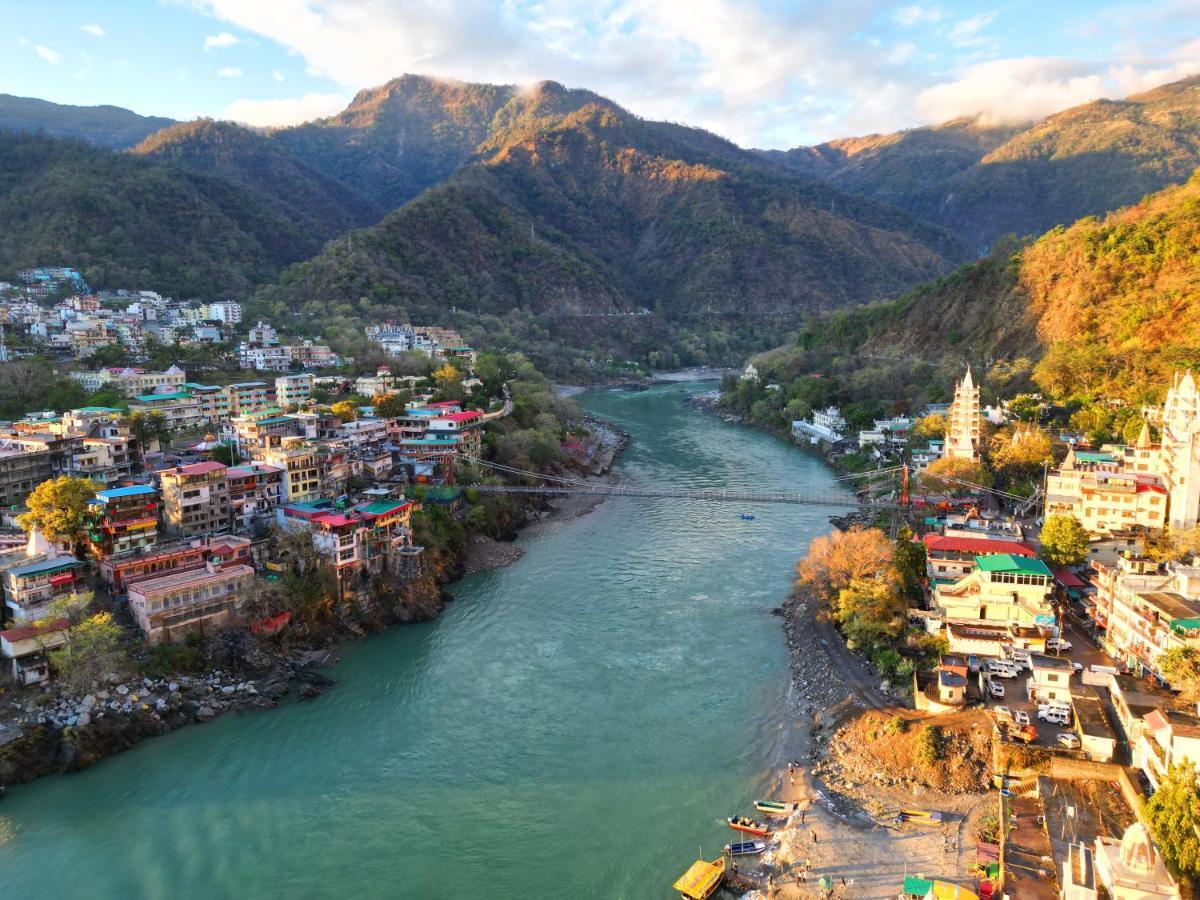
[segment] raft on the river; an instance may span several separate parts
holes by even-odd
[[[784,802],[769,800],[758,800],[753,803],[756,810],[763,813],[780,816],[785,815],[789,815],[799,808],[799,802]]]
[[[897,818],[902,822],[906,822],[919,825],[935,826],[943,824],[947,821],[947,817],[944,813],[936,811],[931,811],[907,809],[901,809]]]
[[[763,853],[767,847],[766,841],[742,841],[732,843],[726,845],[724,849],[727,854],[731,856],[757,855]]]
[[[672,886],[686,900],[706,900],[714,894],[721,885],[725,877],[726,867],[724,856],[710,862],[702,859],[696,860],[682,876]]]
[[[736,816],[727,818],[727,823],[729,827],[735,830],[744,832],[759,837],[764,837],[770,834],[770,830],[769,826],[763,823],[757,822],[745,817],[738,817]]]

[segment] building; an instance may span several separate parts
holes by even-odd
[[[376,418],[361,418],[343,423],[339,430],[339,436],[346,442],[347,446],[353,449],[360,449],[370,447],[378,447],[387,441],[387,424],[385,420]]]
[[[49,680],[50,672],[47,651],[58,648],[67,641],[67,619],[57,619],[41,625],[27,625],[14,627],[0,632],[0,656],[7,660],[9,676],[19,685],[25,686],[43,683]]]
[[[945,626],[949,649],[952,654],[985,658],[998,658],[1004,656],[1008,648],[1016,648],[1041,653],[1045,651],[1045,634],[1036,627],[963,622],[963,623],[948,622]]]
[[[969,574],[975,569],[977,557],[999,554],[1005,554],[1036,559],[1036,553],[1032,546],[1021,541],[980,536],[941,535],[928,533],[923,536],[927,558],[926,569],[928,577],[932,580],[948,582],[956,581]]]
[[[1120,841],[1110,837],[1098,836],[1095,840],[1095,861],[1097,878],[1112,900],[1167,900],[1181,897],[1180,890],[1160,856],[1145,826],[1136,821],[1128,827]]]
[[[975,557],[975,569],[959,580],[949,584],[937,583],[933,585],[932,605],[944,622],[991,622],[1048,627],[1054,625],[1055,617],[1050,601],[1052,574],[1041,560],[1006,553]]]
[[[290,504],[311,499],[320,494],[322,477],[318,448],[301,437],[284,437],[278,447],[271,447],[256,453],[256,458],[283,471],[282,502]]]
[[[77,592],[83,572],[82,563],[73,556],[49,556],[6,569],[2,574],[5,604],[12,621],[18,624],[27,624],[44,618],[49,614],[52,603]]]
[[[91,532],[93,544],[102,556],[149,549],[157,543],[159,505],[158,490],[151,485],[136,485],[128,487],[111,489],[98,492],[91,502],[93,517]]]
[[[1074,671],[1072,663],[1069,659],[1033,653],[1030,656],[1030,675],[1027,681],[1027,692],[1029,700],[1041,703],[1056,702],[1070,703],[1071,699],[1070,681]]]
[[[478,410],[461,410],[438,415],[429,420],[426,436],[433,438],[448,436],[457,438],[462,455],[471,458],[480,458],[482,450],[482,431],[483,413]]]
[[[230,526],[229,488],[226,466],[216,462],[208,461],[160,471],[164,526],[167,533],[184,538],[227,531]]]
[[[251,538],[232,534],[213,538],[209,537],[159,545],[147,551],[137,551],[104,558],[100,565],[101,577],[114,595],[124,593],[130,584],[171,573],[189,571],[204,567],[210,559],[216,559],[226,566],[237,564],[251,565]]]
[[[231,467],[227,470],[231,521],[233,530],[248,530],[272,520],[282,500],[284,469],[255,461],[247,465]]]
[[[193,430],[202,428],[211,420],[202,408],[199,400],[189,391],[179,391],[172,393],[161,393],[138,395],[130,404],[131,413],[160,413],[165,419],[167,428],[172,431]]]
[[[181,389],[186,380],[186,373],[175,365],[162,372],[151,372],[135,367],[109,367],[93,372],[72,372],[71,377],[79,381],[86,390],[93,392],[112,386],[119,390],[127,397],[156,393],[175,393]]]
[[[47,445],[31,446],[25,441],[0,437],[0,506],[9,507],[21,504],[37,485],[53,476],[54,472],[51,449]]]
[[[274,408],[275,402],[271,388],[266,382],[260,381],[229,384],[223,389],[229,397],[229,411],[232,416],[256,413]]]
[[[215,321],[227,326],[235,326],[241,323],[243,313],[241,304],[233,301],[219,301],[206,304],[203,308],[203,319],[210,321]]]
[[[312,397],[314,386],[314,377],[310,372],[280,376],[275,379],[275,405],[282,407],[299,407],[307,405]]]
[[[239,362],[242,368],[258,371],[272,371],[285,372],[292,367],[293,361],[292,348],[284,346],[257,346],[250,344],[244,343],[239,346]]]
[[[1096,592],[1090,613],[1094,621],[1103,628],[1103,646],[1108,653],[1140,676],[1151,676],[1165,683],[1160,662],[1162,654],[1171,649],[1182,647],[1200,648],[1200,567],[1175,564],[1162,565],[1148,559],[1121,557],[1114,567],[1094,562]]]
[[[292,529],[301,528],[311,531],[314,547],[331,562],[337,575],[339,586],[346,585],[351,575],[387,572],[409,575],[422,550],[412,544],[411,521],[413,506],[412,501],[384,499],[342,510],[334,508],[329,500],[283,506],[278,518],[284,527]]]
[[[1160,469],[1169,497],[1170,506],[1169,525],[1174,531],[1188,529],[1200,522],[1200,396],[1192,373],[1188,371],[1182,374],[1176,373],[1158,419],[1161,432]]]
[[[255,572],[249,565],[234,564],[227,567],[210,560],[203,568],[164,575],[131,584],[128,590],[130,611],[150,642],[177,641],[192,632],[205,632],[229,626],[238,620],[241,606],[252,588]]]
[[[1087,453],[1070,448],[1060,467],[1046,476],[1047,514],[1066,514],[1074,516],[1091,536],[1103,537],[1137,528],[1160,532],[1167,521],[1168,492],[1161,477],[1151,472],[1136,471],[1126,466],[1121,458],[1109,452]]]
[[[956,388],[955,395],[948,414],[946,431],[944,457],[951,459],[961,459],[977,462],[980,458],[980,447],[982,435],[982,425],[980,399],[980,389],[974,385],[971,371],[968,366],[965,376]]]

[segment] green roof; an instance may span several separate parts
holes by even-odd
[[[122,411],[120,408],[101,406],[88,406],[78,408],[72,411],[79,413],[118,413]]]
[[[173,400],[190,399],[192,394],[185,392],[177,392],[179,393],[161,394],[154,394],[140,395],[135,398],[138,402],[147,403],[156,401]]]
[[[1051,572],[1041,560],[1007,554],[993,554],[985,556],[975,556],[975,562],[981,571],[990,572],[1011,572],[1036,575],[1051,576]]]
[[[1075,456],[1076,460],[1082,462],[1097,463],[1114,462],[1116,458],[1111,454],[1102,452],[1088,451],[1076,451]]]
[[[927,896],[929,892],[933,890],[933,881],[913,876],[908,876],[904,878],[902,890],[902,894],[923,897]]]

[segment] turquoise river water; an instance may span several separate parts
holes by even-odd
[[[701,850],[714,856],[731,836],[722,817],[747,811],[782,755],[788,685],[786,643],[774,608],[784,599],[797,555],[813,536],[828,530],[829,508],[618,498],[575,520],[537,526],[520,537],[527,555],[507,569],[474,576],[450,588],[456,599],[436,622],[399,628],[347,646],[332,673],[340,684],[317,700],[263,712],[234,713],[154,739],[85,771],[16,788],[0,804],[0,874],[8,897],[166,898],[412,897],[417,898],[648,898],[672,896],[668,886]],[[626,427],[633,439],[618,468],[626,481],[697,487],[832,488],[825,466],[782,442],[679,405],[683,394],[712,384],[584,394],[583,406]]]

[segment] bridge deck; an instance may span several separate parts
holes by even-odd
[[[509,486],[474,484],[468,486],[484,493],[529,494],[559,496],[581,495],[616,496],[651,498],[677,498],[710,501],[799,504],[847,508],[854,508],[866,505],[875,508],[894,508],[898,504],[893,500],[879,500],[857,497],[847,494],[810,494],[783,492],[762,492],[660,488],[619,485],[538,486]]]

